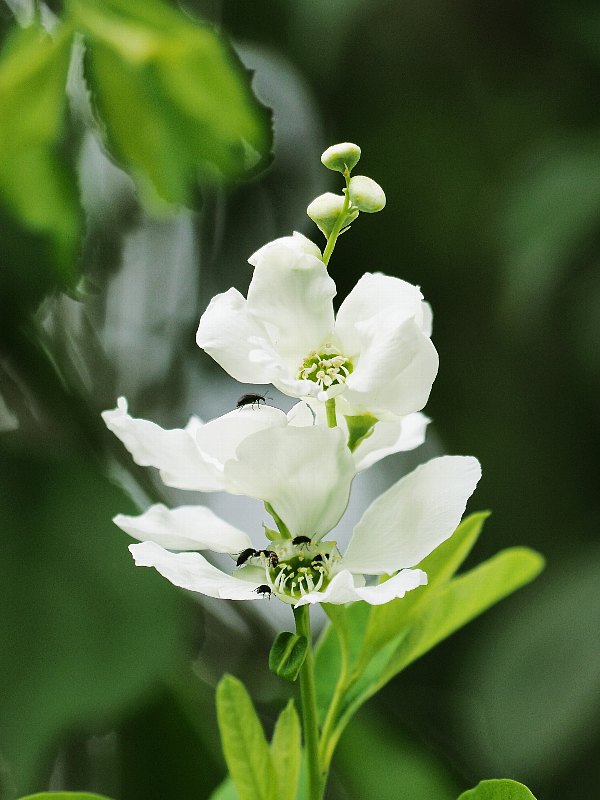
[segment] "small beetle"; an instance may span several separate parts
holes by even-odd
[[[249,559],[258,555],[258,553],[255,549],[251,548],[247,548],[240,553],[237,559],[236,563],[236,567],[239,567],[245,564]]]
[[[272,592],[269,586],[267,585],[259,585],[254,591],[254,592],[263,596],[263,598],[266,597],[270,598],[272,594]]]
[[[241,409],[246,406],[250,406],[253,408],[259,408],[261,402],[265,404],[268,397],[267,393],[264,395],[256,393],[248,393],[242,395],[238,400],[236,404],[236,409]]]
[[[269,563],[270,567],[273,568],[277,567],[279,560],[277,553],[274,552],[267,549],[263,549],[265,550],[258,551],[257,555],[261,555],[265,557]]]
[[[292,539],[292,544],[296,546],[305,544],[309,544],[311,543],[311,539],[310,538],[306,536],[301,535]]]

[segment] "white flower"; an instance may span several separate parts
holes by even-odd
[[[412,568],[453,533],[480,476],[479,462],[469,457],[440,457],[420,466],[373,502],[357,525],[345,555],[341,556],[334,541],[323,538],[337,524],[345,509],[356,468],[341,430],[322,426],[298,427],[284,422],[242,437],[234,456],[223,462],[222,481],[228,491],[264,500],[279,530],[269,532],[271,539],[261,550],[254,550],[249,535],[223,521],[204,507],[186,506],[170,510],[157,504],[138,516],[116,516],[115,523],[142,543],[129,546],[137,565],[152,567],[177,586],[213,597],[232,599],[253,599],[272,594],[292,605],[323,602],[338,604],[361,600],[374,605],[385,603],[427,582],[425,572]],[[209,563],[197,550],[205,549],[234,555],[239,563],[230,575]],[[381,583],[366,586],[366,576],[393,575]]]
[[[270,242],[248,260],[255,268],[246,299],[234,288],[214,297],[200,320],[196,342],[237,380],[244,383],[271,384],[291,397],[315,397],[322,402],[343,394],[345,413],[357,415],[369,413],[381,419],[403,416],[419,410],[426,404],[438,365],[438,357],[430,338],[431,312],[418,288],[400,279],[379,274],[365,274],[341,305],[336,319],[332,302],[336,289],[316,246],[300,234]]]

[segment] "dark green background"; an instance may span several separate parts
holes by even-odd
[[[7,798],[48,787],[96,790],[123,800],[208,797],[224,771],[216,740],[211,686],[225,669],[248,681],[271,721],[286,694],[267,674],[269,635],[251,609],[235,607],[226,623],[145,570],[132,570],[124,536],[109,523],[112,515],[133,505],[105,475],[116,459],[149,498],[159,491],[104,432],[97,414],[126,391],[136,410],[168,426],[183,424],[192,410],[206,417],[228,410],[237,391],[193,344],[197,320],[211,295],[234,284],[245,293],[251,272],[244,259],[266,240],[298,228],[318,242],[320,235],[303,214],[305,206],[320,191],[339,190],[334,176],[319,166],[320,151],[338,140],[356,141],[364,152],[358,170],[381,182],[388,197],[384,213],[359,219],[338,244],[331,267],[342,298],[364,271],[381,270],[419,284],[434,308],[434,339],[442,364],[426,411],[434,420],[431,440],[444,452],[476,454],[485,473],[471,508],[492,508],[475,562],[510,544],[532,545],[548,558],[543,576],[417,663],[380,695],[342,741],[329,796],[335,798],[391,797],[451,799],[483,777],[513,777],[545,800],[595,797],[599,780],[600,700],[598,489],[600,354],[600,15],[594,3],[560,0],[548,3],[322,0],[188,3],[187,8],[220,24],[256,71],[255,90],[275,110],[275,159],[265,174],[227,190],[205,189],[194,215],[155,222],[142,213],[130,185],[115,172],[105,194],[94,172],[84,185],[92,204],[82,260],[85,277],[77,298],[53,304],[46,328],[22,314],[3,335],[0,392],[19,419],[20,429],[0,434],[1,504],[0,623],[0,783]],[[80,152],[83,130],[79,122],[63,147]],[[21,253],[24,274],[36,261],[35,242]],[[123,245],[137,235],[137,249],[122,262]],[[123,291],[132,306],[118,306]],[[10,23],[2,5],[2,28]]]

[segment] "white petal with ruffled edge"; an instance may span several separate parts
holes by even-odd
[[[366,273],[359,280],[340,306],[336,319],[335,332],[342,344],[345,354],[350,357],[358,355],[362,348],[361,337],[356,330],[356,325],[384,313],[391,313],[399,324],[408,319],[414,318],[421,329],[424,321],[423,298],[420,289],[398,278],[378,273]]]
[[[270,243],[248,259],[256,267],[247,293],[247,310],[266,328],[274,348],[288,365],[293,375],[297,373],[303,360],[331,334],[334,322],[333,301],[337,289],[322,260],[307,248],[304,237],[286,237]]]
[[[426,404],[438,369],[438,355],[430,339],[424,335],[416,321],[411,318],[400,323],[392,314],[382,314],[355,325],[357,333],[361,340],[361,353],[353,371],[347,379],[345,397],[349,403],[377,416],[390,412],[401,416],[418,411]]]
[[[175,586],[215,598],[239,600],[255,600],[259,598],[256,590],[260,584],[254,584],[227,574],[212,565],[199,553],[171,553],[152,541],[130,545],[129,549],[137,566],[153,567]]]
[[[305,595],[296,603],[296,607],[308,604],[323,603],[344,604],[361,600],[371,605],[382,605],[394,599],[403,597],[406,593],[420,586],[427,584],[427,575],[421,570],[415,570],[405,569],[382,583],[371,586],[357,586],[355,577],[349,570],[343,570],[336,575],[324,591],[312,592]]]
[[[362,471],[385,457],[399,452],[410,451],[420,446],[426,439],[426,428],[430,421],[426,416],[418,412],[391,421],[385,420],[378,421],[375,425],[372,433],[361,442],[353,453],[357,470]]]
[[[257,498],[269,503],[284,522],[293,536],[304,535],[312,539],[319,539],[337,524],[347,505],[351,483],[355,473],[354,461],[347,448],[341,430],[317,426],[302,428],[290,426],[262,431],[245,439],[237,450],[237,460],[225,464],[225,482],[228,491]]]
[[[106,425],[122,442],[138,465],[158,468],[163,482],[167,485],[179,489],[203,491],[214,491],[222,488],[222,477],[215,465],[204,458],[195,443],[195,433],[203,426],[199,419],[192,418],[185,429],[174,429],[166,430],[151,421],[131,417],[128,413],[127,401],[124,397],[120,397],[116,408],[102,412],[102,417]]]
[[[371,432],[352,453],[357,471],[362,471],[388,455],[415,449],[425,442],[427,424],[431,421],[424,415],[418,412],[401,417],[397,417],[390,420],[378,420]],[[289,426],[306,427],[316,425],[327,425],[326,410],[325,405],[316,399],[308,398],[294,405],[287,415]],[[347,439],[348,433],[346,420],[342,409],[348,405],[344,402],[338,409],[337,422]]]
[[[266,405],[261,405],[255,407],[247,406],[234,410],[212,420],[196,430],[195,440],[204,457],[216,465],[222,470],[222,465],[230,459],[235,458],[237,449],[244,439],[262,430],[287,425],[286,413],[275,407]]]
[[[269,339],[264,325],[249,312],[246,299],[234,288],[213,298],[200,320],[195,342],[203,349],[233,377],[240,382],[259,384],[271,383],[271,373],[266,369],[250,361],[249,355],[252,350],[261,349],[261,341],[268,349]]]
[[[250,538],[243,532],[221,519],[210,509],[204,506],[185,506],[169,509],[162,504],[155,504],[138,516],[117,515],[113,520],[117,526],[139,541],[151,541],[171,550],[198,550],[209,549],[216,552],[234,554],[242,551],[252,545]]]
[[[410,473],[395,484],[372,503],[354,529],[353,535],[339,568],[366,574],[385,574],[416,565],[453,533],[460,521],[468,499],[473,492],[481,475],[480,463],[474,457],[444,456],[430,461]]]

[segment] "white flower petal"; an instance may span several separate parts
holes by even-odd
[[[247,296],[247,309],[267,331],[274,348],[282,357],[291,371],[291,377],[296,374],[305,358],[331,335],[334,322],[334,316],[332,300],[336,293],[335,285],[320,257],[308,251],[303,240],[296,237],[286,237],[272,242],[257,253],[250,261],[256,265]]]
[[[250,350],[260,349],[259,343],[264,342],[264,347],[269,348],[268,336],[262,323],[249,313],[246,301],[238,291],[233,288],[214,297],[201,318],[196,336],[196,343],[203,349],[233,377],[243,383],[265,384],[271,382],[271,373],[265,368],[249,361]]]
[[[200,553],[171,553],[152,541],[130,545],[129,549],[137,566],[153,567],[164,577],[178,587],[216,598],[243,600],[254,600],[259,598],[254,584],[226,574],[212,565]]]
[[[351,540],[340,565],[343,569],[366,574],[385,574],[416,565],[454,532],[459,523],[468,499],[473,492],[481,474],[479,462],[474,457],[445,456],[431,460],[400,480],[372,503],[356,526]]]
[[[403,597],[405,593],[427,583],[427,576],[422,570],[402,570],[396,575],[382,583],[372,586],[357,586],[357,577],[347,570],[342,570],[332,580],[324,591],[312,592],[305,595],[296,603],[296,607],[308,604],[322,603],[343,604],[362,600],[372,605],[381,605],[397,598]]]
[[[151,541],[171,550],[197,550],[208,549],[222,553],[238,553],[252,545],[250,538],[243,532],[221,519],[210,509],[204,506],[183,506],[170,510],[162,504],[155,504],[142,514],[138,516],[117,515],[113,520],[121,529],[139,541]]]
[[[341,431],[318,426],[301,428],[289,426],[263,431],[245,439],[237,450],[237,461],[228,461],[225,466],[225,483],[228,491],[261,499],[269,503],[285,523],[293,536],[303,535],[319,539],[337,523],[347,505],[351,482],[355,473],[354,462],[345,444]]]
[[[401,416],[420,410],[426,404],[438,367],[438,355],[430,339],[424,335],[415,320],[411,318],[399,324],[397,319],[390,315],[383,314],[357,324],[355,328],[361,339],[361,353],[354,370],[346,381],[346,398],[348,402],[377,416],[381,412],[390,412]]]
[[[394,453],[412,450],[420,446],[425,440],[427,424],[431,421],[421,413],[415,413],[392,420],[380,420],[375,425],[372,434],[362,441],[353,453],[356,465],[357,471],[362,471],[383,458]]]
[[[123,443],[138,465],[155,467],[159,469],[161,478],[166,485],[181,489],[203,491],[214,491],[222,488],[222,479],[215,467],[204,458],[196,445],[193,433],[200,427],[199,419],[192,418],[185,430],[179,429],[166,430],[150,421],[131,417],[128,413],[126,398],[120,397],[116,408],[102,412],[102,417],[106,425]]]
[[[392,577],[381,583],[375,585],[357,589],[356,591],[362,600],[372,605],[381,605],[398,598],[402,598],[408,591],[411,591],[420,586],[427,585],[427,577],[426,573],[419,569],[403,569]]]
[[[423,297],[419,288],[397,278],[377,273],[366,273],[360,279],[341,305],[336,318],[335,331],[343,346],[344,354],[351,357],[358,354],[361,348],[361,337],[357,334],[356,325],[382,313],[391,313],[399,325],[408,318],[416,318],[417,324],[421,326],[423,315],[422,303]]]
[[[266,244],[253,254],[248,260],[251,265],[256,267],[261,265],[265,259],[270,257],[270,253],[273,248],[278,248],[285,246],[295,250],[300,250],[321,260],[321,252],[315,243],[302,234],[295,231],[291,237],[282,237]]]
[[[285,412],[272,406],[262,405],[255,407],[246,406],[232,411],[207,423],[196,430],[196,442],[201,452],[216,463],[223,465],[227,460],[235,458],[236,451],[242,441],[249,436],[259,431],[275,427],[280,427],[287,424],[287,418]]]

